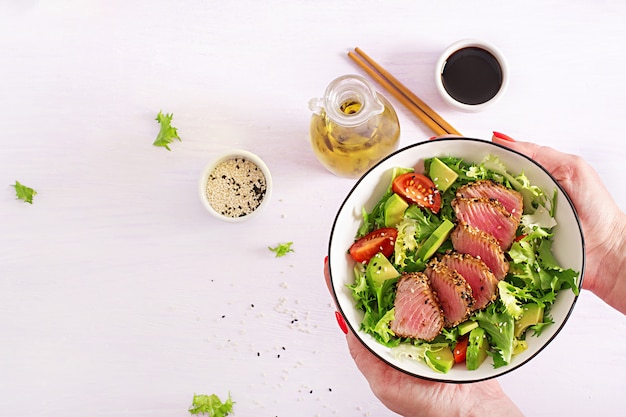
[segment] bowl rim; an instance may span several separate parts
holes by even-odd
[[[349,329],[360,343],[372,354],[388,366],[407,375],[421,379],[436,382],[460,384],[484,381],[502,376],[524,365],[534,358],[553,341],[563,328],[571,315],[581,292],[585,273],[586,258],[585,243],[583,232],[579,216],[571,199],[567,193],[550,172],[540,164],[524,154],[502,145],[482,139],[467,137],[444,137],[431,140],[425,140],[407,146],[392,152],[369,169],[358,179],[347,194],[338,209],[332,224],[327,247],[328,265],[330,288],[335,305]],[[582,259],[578,282],[578,295],[573,294],[573,299],[561,323],[553,323],[558,326],[553,335],[539,346],[536,351],[523,361],[498,368],[498,371],[484,377],[457,379],[446,378],[446,374],[441,374],[441,377],[431,377],[414,373],[395,364],[382,357],[376,352],[363,340],[359,329],[355,329],[346,315],[335,288],[332,270],[332,244],[338,219],[349,199],[364,179],[372,171],[389,159],[398,154],[435,141],[442,141],[457,142],[461,141],[472,142],[479,142],[488,146],[492,146],[520,156],[544,172],[558,188],[570,206],[580,235]]]
[[[221,153],[212,159],[202,170],[200,178],[198,182],[198,187],[199,197],[205,209],[216,218],[226,222],[237,223],[245,221],[256,216],[269,202],[272,192],[272,177],[269,169],[263,160],[257,155],[249,151],[241,149],[231,149]],[[216,166],[225,161],[230,159],[239,158],[237,157],[246,159],[258,166],[265,177],[266,183],[266,192],[259,206],[252,212],[240,217],[232,217],[226,216],[216,211],[209,202],[206,195],[206,184],[209,176]]]

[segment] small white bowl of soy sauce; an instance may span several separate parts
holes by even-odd
[[[481,111],[498,101],[506,91],[509,78],[509,70],[505,59],[501,52],[493,45],[487,42],[474,39],[465,39],[454,43],[445,50],[436,64],[435,81],[438,90],[443,99],[454,108],[468,112],[474,112]]]

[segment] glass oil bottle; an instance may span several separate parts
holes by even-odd
[[[310,125],[310,137],[312,148],[318,159],[328,170],[339,176],[353,178],[359,177],[384,157],[398,148],[400,129],[397,114],[391,105],[382,95],[378,94],[366,79],[357,75],[344,75],[329,83],[323,98],[310,99],[309,108],[313,113]]]

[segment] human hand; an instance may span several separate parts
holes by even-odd
[[[345,333],[350,353],[360,371],[368,381],[372,391],[385,406],[396,413],[406,417],[413,417],[478,416],[485,417],[506,415],[510,417],[522,416],[521,412],[503,392],[498,382],[494,379],[471,384],[450,384],[433,382],[416,378],[390,367],[370,352],[344,324],[340,326]],[[328,262],[327,257],[324,262],[324,273],[327,286],[332,295]],[[342,320],[338,315],[338,320]]]
[[[610,305],[626,314],[626,277],[624,270],[626,263],[624,254],[625,246],[626,217],[608,191],[596,171],[584,159],[579,156],[562,153],[551,148],[527,142],[518,142],[502,134],[495,132],[492,141],[524,154],[537,162],[547,169],[568,194],[576,209],[582,226],[585,241],[586,263],[583,287],[593,292]]]

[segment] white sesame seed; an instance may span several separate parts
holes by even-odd
[[[218,212],[228,217],[242,217],[256,210],[261,203],[267,190],[266,179],[259,167],[251,161],[244,158],[231,158],[217,165],[208,177],[206,188],[207,199],[212,207]]]

